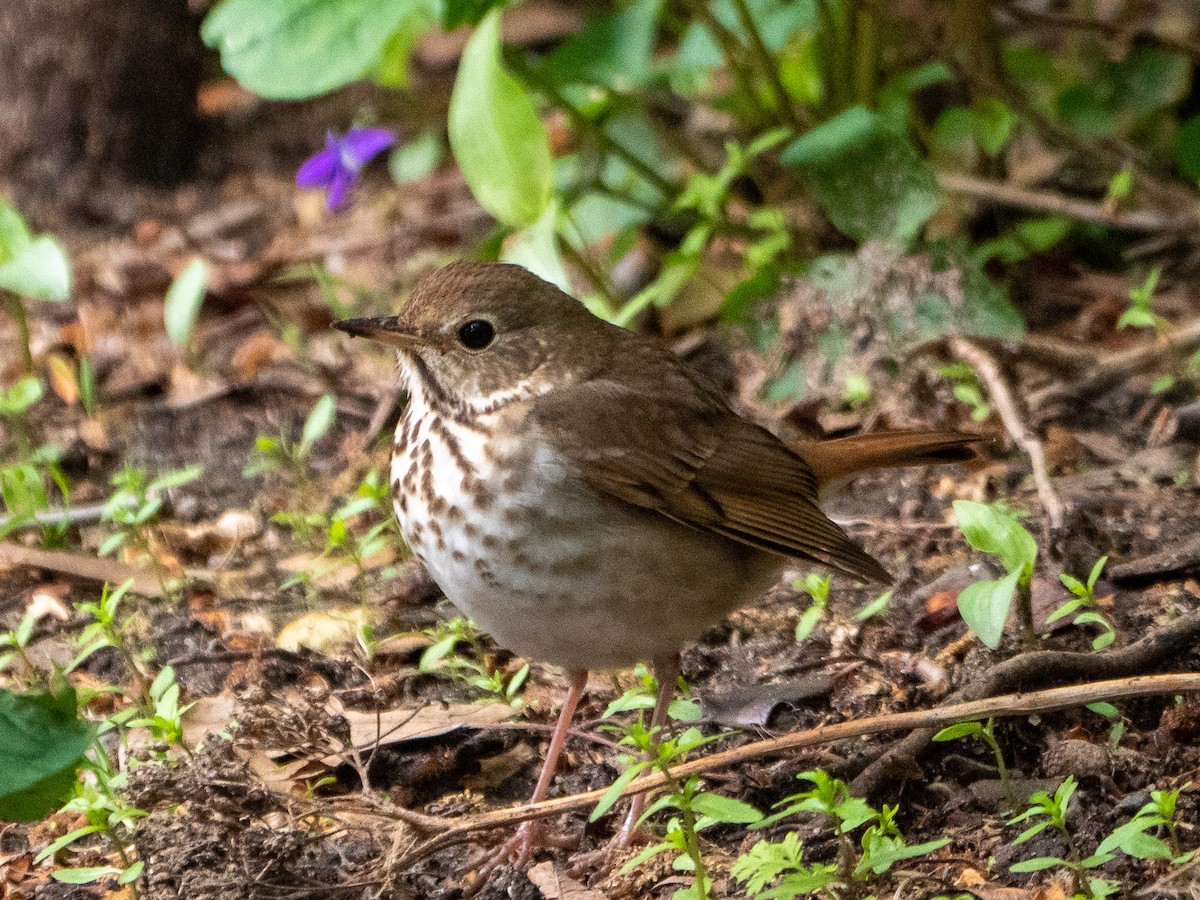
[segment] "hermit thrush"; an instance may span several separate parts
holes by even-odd
[[[889,582],[888,573],[818,509],[820,486],[867,468],[969,459],[972,436],[950,432],[897,432],[819,443],[793,451],[768,431],[736,415],[717,391],[676,357],[642,336],[598,320],[579,302],[519,266],[461,261],[425,277],[397,316],[338,322],[340,330],[395,345],[408,403],[396,433],[391,473],[395,509],[406,542],[450,600],[507,648],[524,657],[554,663],[569,671],[571,683],[533,799],[543,798],[589,671],[653,660],[661,686],[653,724],[663,724],[682,645],[770,587],[790,556],[812,560],[861,580]],[[536,833],[524,827],[508,849],[527,859]]]

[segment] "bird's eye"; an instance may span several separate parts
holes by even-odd
[[[493,341],[495,334],[494,328],[491,323],[485,320],[471,320],[462,325],[458,331],[458,338],[467,349],[480,350],[485,348]]]

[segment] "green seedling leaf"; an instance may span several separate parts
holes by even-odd
[[[1110,720],[1120,720],[1122,717],[1120,712],[1113,704],[1103,701],[1087,704],[1086,708],[1095,713]]]
[[[1029,873],[1043,870],[1057,866],[1066,865],[1065,861],[1054,857],[1040,857],[1019,862],[1009,867],[1009,872],[1022,873]]]
[[[595,822],[606,813],[619,800],[624,789],[644,770],[652,764],[648,761],[643,760],[635,763],[621,773],[601,798],[589,817],[589,822]]]
[[[464,51],[449,106],[449,143],[476,198],[499,222],[517,229],[531,225],[541,217],[549,203],[552,185],[552,168],[548,137],[526,90],[501,67],[500,10],[492,10],[481,22]]]
[[[4,776],[0,783],[0,821],[34,821],[44,816],[70,794],[76,779],[76,772],[93,740],[93,727],[88,723],[78,718],[75,691],[64,683],[55,693],[20,695],[0,689],[0,771]]]
[[[958,608],[965,622],[990,649],[997,649],[1000,645],[1004,628],[1020,577],[1020,571],[1014,571],[1002,579],[975,583],[962,590],[957,599]]]
[[[58,869],[51,873],[51,877],[56,881],[67,884],[88,884],[105,878],[122,875],[122,870],[111,866],[102,866],[98,867],[83,867]]]
[[[1096,849],[1095,855],[1110,858],[1113,851],[1120,850],[1130,856],[1139,859],[1172,859],[1172,853],[1167,843],[1146,832],[1166,824],[1166,820],[1158,816],[1139,816],[1115,829]]]
[[[304,99],[321,95],[364,76],[374,67],[390,37],[413,15],[423,15],[433,22],[433,4],[428,0],[277,0],[267,3],[257,0],[223,0],[212,9],[201,26],[201,36],[206,45],[219,51],[223,68],[247,88],[269,99]]]
[[[442,160],[444,150],[441,137],[433,131],[425,131],[415,138],[395,148],[389,156],[388,169],[393,181],[398,184],[419,180],[434,170]]]
[[[1006,570],[1019,573],[1024,581],[1032,573],[1037,555],[1037,545],[1034,539],[1012,514],[999,509],[994,505],[958,500],[953,505],[960,528],[967,540],[974,548],[999,557]]]
[[[979,102],[974,109],[974,133],[980,147],[990,156],[997,156],[1007,144],[1018,120],[1016,115],[1010,107],[1002,101],[992,98],[988,98]]]
[[[336,417],[336,398],[331,394],[326,394],[319,399],[307,417],[304,426],[301,439],[301,447],[306,449],[310,447],[327,434],[333,424]]]
[[[762,813],[751,805],[735,799],[712,793],[698,793],[692,800],[692,806],[699,813],[712,819],[716,822],[735,824],[750,824],[763,819]]]
[[[0,416],[10,417],[22,415],[43,397],[45,389],[41,380],[34,376],[26,376],[17,381],[14,385],[6,390],[0,391]]]
[[[942,742],[956,740],[965,737],[981,733],[984,731],[984,727],[978,722],[964,722],[944,728],[935,734],[932,740],[936,742]]]
[[[167,291],[164,306],[164,320],[166,333],[171,341],[177,346],[186,346],[190,341],[199,311],[206,292],[206,284],[209,268],[207,263],[198,256],[190,261],[173,281]]]
[[[16,251],[0,264],[0,289],[10,291],[20,296],[43,301],[63,301],[70,295],[71,275],[70,267],[64,248],[51,236],[42,236],[36,238]]]

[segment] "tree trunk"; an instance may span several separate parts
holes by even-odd
[[[118,189],[124,184],[176,185],[193,172],[198,150],[196,99],[203,61],[197,19],[189,12],[187,0],[0,0],[0,187],[31,210],[48,206],[64,209],[84,207],[98,189]]]

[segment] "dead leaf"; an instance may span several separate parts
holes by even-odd
[[[607,896],[569,877],[564,869],[549,861],[545,861],[534,866],[528,870],[527,877],[539,890],[545,900],[607,900]]]
[[[184,743],[189,746],[194,746],[202,742],[209,734],[224,732],[234,720],[236,709],[236,701],[231,694],[223,693],[217,695],[198,698],[181,717]]]
[[[133,580],[132,590],[136,593],[152,597],[162,597],[162,589],[157,577],[147,570],[124,564],[116,560],[96,557],[83,553],[64,551],[51,551],[0,541],[0,565],[20,566],[61,573],[83,579],[120,585],[129,578]]]
[[[337,608],[322,612],[308,613],[284,625],[276,639],[276,646],[281,649],[295,652],[303,648],[324,654],[353,647],[366,621],[366,613],[362,607]]]
[[[59,353],[50,353],[46,358],[46,362],[49,369],[49,378],[52,389],[68,406],[73,406],[79,401],[79,387],[77,382],[73,365]]]
[[[478,704],[465,703],[453,704],[435,703],[416,708],[402,708],[378,712],[346,710],[342,714],[349,724],[352,743],[361,751],[372,749],[377,746],[427,738],[445,734],[463,727],[479,727],[497,723],[513,717],[518,713],[513,707],[498,702]],[[333,756],[322,761],[333,766],[341,761],[339,756]]]
[[[264,328],[256,331],[238,346],[231,358],[231,364],[241,378],[248,381],[253,380],[271,363],[293,357],[291,350],[268,329]]]

